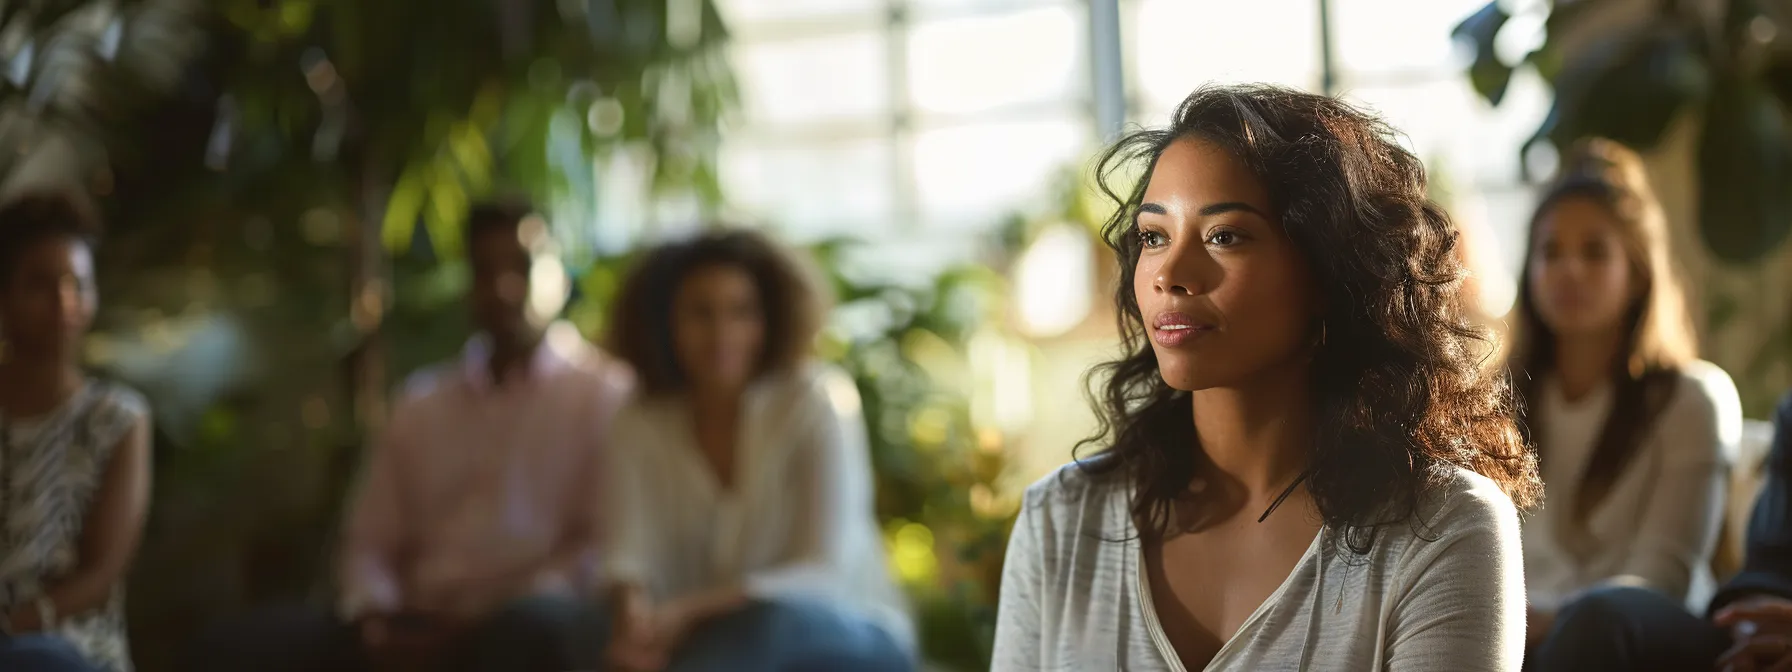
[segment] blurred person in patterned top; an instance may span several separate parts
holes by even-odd
[[[81,204],[60,194],[32,194],[0,207],[0,333],[6,348],[0,359],[0,670],[128,672],[131,668],[123,609],[123,581],[144,526],[151,484],[150,415],[145,399],[133,390],[89,376],[80,365],[81,346],[97,309],[92,250],[98,223]]]

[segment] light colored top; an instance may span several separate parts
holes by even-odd
[[[602,441],[614,412],[626,398],[632,379],[625,366],[590,347],[570,325],[555,324],[523,375],[494,386],[489,365],[489,348],[478,338],[468,344],[460,361],[413,377],[369,463],[361,489],[348,516],[343,557],[344,615],[403,607],[477,617],[511,598],[530,593],[582,591],[595,581],[602,536],[599,505]]]
[[[617,513],[605,565],[613,580],[638,583],[660,600],[736,584],[754,598],[798,598],[822,601],[872,620],[900,642],[912,645],[913,635],[902,596],[887,568],[883,540],[875,519],[873,478],[859,395],[851,378],[836,370],[813,365],[793,373],[768,376],[753,385],[744,397],[731,488],[722,488],[697,442],[692,411],[680,396],[638,398],[619,414],[610,443],[616,456],[609,492],[614,496],[608,507]]]
[[[1710,566],[1723,520],[1730,473],[1742,436],[1742,416],[1738,394],[1728,374],[1713,364],[1696,361],[1682,373],[1677,387],[1629,463],[1594,510],[1579,538],[1587,545],[1577,553],[1562,546],[1557,527],[1566,524],[1600,432],[1612,407],[1611,389],[1608,385],[1573,403],[1566,401],[1554,377],[1540,384],[1536,408],[1541,424],[1537,440],[1546,502],[1524,522],[1523,535],[1529,598],[1534,607],[1557,609],[1585,590],[1607,584],[1646,585],[1685,603],[1700,614],[1716,588]]]
[[[1204,670],[1353,670],[1518,672],[1523,662],[1525,615],[1517,513],[1511,501],[1492,481],[1466,470],[1454,470],[1454,477],[1424,499],[1417,515],[1422,524],[1386,526],[1365,556],[1324,542],[1337,531],[1324,527],[1284,582],[1249,616]],[[1129,484],[1090,477],[1073,463],[1029,487],[1010,541],[1002,580],[993,667],[997,672],[1049,670],[1125,670],[1129,672],[1185,671],[1158,622],[1143,566],[1141,544],[1129,510]]]
[[[134,427],[147,421],[150,409],[144,398],[130,388],[91,380],[77,393],[48,414],[26,419],[0,418],[0,518],[0,613],[34,602],[47,586],[76,568],[87,509],[97,494],[113,451]],[[119,583],[102,608],[60,621],[55,634],[71,642],[86,660],[112,672],[132,670],[124,614],[124,586]]]

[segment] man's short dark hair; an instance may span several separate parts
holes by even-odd
[[[466,228],[466,237],[469,242],[487,233],[498,231],[515,231],[521,222],[536,213],[534,206],[526,201],[518,199],[500,199],[477,204],[470,210]]]
[[[89,246],[97,245],[100,229],[97,216],[84,204],[71,195],[57,192],[36,192],[17,197],[0,206],[0,283],[10,282],[22,255],[33,246],[48,240],[59,239],[77,240]]]

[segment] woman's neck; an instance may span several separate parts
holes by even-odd
[[[0,362],[0,408],[15,416],[33,416],[51,411],[78,391],[82,383],[83,373],[68,357],[30,355],[10,352],[5,361]]]
[[[690,403],[700,425],[719,421],[731,421],[739,412],[744,391],[742,387],[717,387],[697,386],[692,388],[689,394]]]
[[[695,386],[689,394],[694,432],[700,450],[704,456],[718,484],[724,489],[733,489],[737,470],[735,453],[739,444],[742,393],[740,389],[710,388]]]
[[[1281,375],[1267,376],[1247,387],[1202,390],[1192,394],[1194,424],[1199,446],[1223,477],[1243,487],[1248,496],[1255,499],[1268,492],[1271,497],[1284,491],[1307,466],[1310,454],[1312,431],[1310,385],[1304,365]]]
[[[1553,367],[1560,383],[1563,396],[1570,401],[1576,401],[1590,394],[1608,381],[1621,354],[1623,334],[1617,330],[1607,332],[1556,336]]]

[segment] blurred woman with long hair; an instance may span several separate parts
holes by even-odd
[[[1517,511],[1539,494],[1534,460],[1521,442],[1505,378],[1483,363],[1494,348],[1466,311],[1455,226],[1427,197],[1424,169],[1381,121],[1333,98],[1264,85],[1198,89],[1177,108],[1168,128],[1130,134],[1101,158],[1102,184],[1119,205],[1103,230],[1122,270],[1114,298],[1123,344],[1122,357],[1099,368],[1101,434],[1082,445],[1102,450],[1031,486],[1012,536],[1003,578],[995,648],[995,669],[1255,670],[1259,669],[1516,670],[1522,658],[1523,592]],[[1136,185],[1109,186],[1133,166],[1145,168]]]
[[[91,377],[81,367],[82,344],[97,307],[92,249],[97,224],[84,208],[64,195],[28,195],[0,208],[0,334],[5,340],[0,362],[0,669],[51,672],[131,669],[123,609],[123,581],[146,519],[151,478],[149,412],[144,398],[128,388]]]
[[[1529,245],[1515,308],[1511,365],[1523,403],[1525,427],[1536,446],[1547,491],[1547,504],[1524,525],[1525,564],[1531,609],[1529,639],[1534,646],[1549,638],[1557,613],[1602,587],[1642,587],[1700,611],[1715,589],[1710,565],[1724,517],[1730,464],[1741,433],[1740,401],[1730,378],[1718,367],[1699,360],[1685,295],[1672,263],[1665,219],[1636,153],[1612,141],[1592,138],[1566,153],[1561,173],[1543,194],[1531,224]]]
[[[888,572],[876,517],[870,455],[856,387],[845,374],[812,361],[811,351],[825,309],[822,293],[790,252],[751,231],[723,229],[648,250],[625,280],[610,327],[612,350],[635,367],[640,395],[619,413],[611,435],[608,571],[612,584],[604,646],[608,664],[624,670],[892,671],[913,669],[913,636],[901,595]]]

